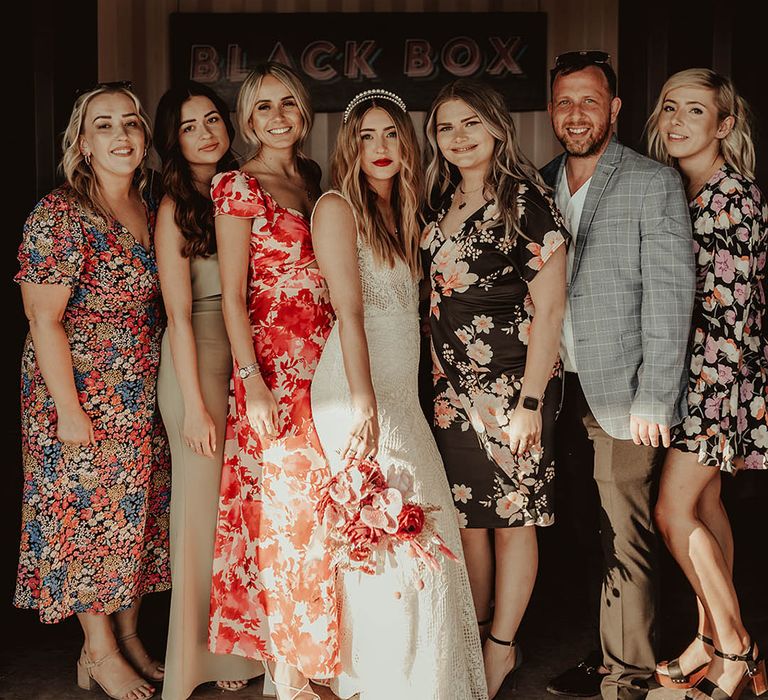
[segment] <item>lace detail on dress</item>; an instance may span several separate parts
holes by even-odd
[[[359,700],[487,700],[480,643],[465,562],[444,562],[440,572],[426,572],[420,581],[412,558],[401,553],[393,557],[386,572],[373,576],[349,572],[338,573],[337,588],[341,624],[339,633],[343,674],[331,684],[338,697],[349,698],[359,692]],[[376,263],[370,249],[358,235],[358,252],[365,310],[365,326],[373,384],[378,406],[380,433],[378,460],[386,474],[392,469],[411,476],[416,501],[438,505],[442,509],[435,514],[439,530],[449,548],[461,557],[462,549],[454,505],[439,452],[418,400],[419,325],[417,285],[405,263],[399,262],[392,268]],[[339,452],[347,437],[353,412],[337,327],[333,327],[312,382],[312,412],[318,434],[333,473],[342,467]]]
[[[372,249],[359,234],[359,224],[354,209],[350,204],[357,228],[358,259],[365,312],[366,317],[381,316],[418,310],[418,284],[414,279],[409,267],[401,260],[397,260],[392,267],[380,263],[375,259]],[[324,196],[334,193],[349,203],[339,191],[329,189],[316,202],[315,209]],[[313,226],[314,209],[310,220]]]

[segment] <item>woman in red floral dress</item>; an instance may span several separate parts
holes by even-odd
[[[234,395],[230,400],[214,560],[209,643],[212,651],[266,660],[281,697],[304,700],[316,697],[306,679],[334,677],[339,670],[334,577],[326,551],[311,544],[316,541],[316,508],[320,486],[331,476],[311,419],[310,384],[333,320],[327,289],[314,260],[307,213],[319,192],[319,167],[299,153],[312,124],[312,113],[307,93],[294,71],[273,62],[253,72],[240,89],[237,111],[241,132],[259,150],[241,169],[215,175],[212,185],[222,286],[222,305],[234,359]]]

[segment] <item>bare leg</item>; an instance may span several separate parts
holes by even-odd
[[[515,639],[519,626],[528,604],[536,578],[538,563],[538,550],[535,526],[525,527],[501,528],[494,530],[496,565],[495,590],[495,609],[491,635],[501,640],[510,641]],[[517,646],[505,647],[488,639],[484,646],[484,658],[489,697],[494,697],[507,674],[514,668],[518,652]]]
[[[118,648],[110,616],[86,613],[82,613],[77,616],[84,633],[84,651],[90,661],[95,662],[105,657],[109,657],[99,666],[93,670],[94,678],[106,687],[114,692],[141,680],[134,669],[120,653],[112,655]],[[151,697],[154,693],[154,688],[144,680],[139,687],[125,694],[120,700],[144,700]]]
[[[698,501],[698,517],[710,531],[721,549],[729,571],[733,570],[734,545],[731,527],[721,499],[721,479],[719,475],[705,486]],[[712,648],[695,638],[683,652],[680,656],[680,663],[684,673],[688,672],[708,662],[712,657]],[[699,618],[698,627],[698,633],[710,638],[714,635],[712,627],[706,616],[703,605],[697,596],[697,605]]]
[[[731,576],[732,556],[731,538],[722,521],[727,521],[724,511],[719,515],[712,501],[715,492],[704,494],[715,479],[719,479],[719,470],[698,465],[696,455],[669,449],[662,474],[659,498],[655,513],[657,525],[664,540],[694,589],[710,624],[716,647],[728,653],[742,654],[749,644],[749,637],[742,623],[738,601]],[[744,664],[725,660],[715,657],[706,676],[730,694],[734,690],[744,671]],[[714,533],[701,518],[705,513],[714,529]],[[724,549],[715,532],[723,539]],[[719,488],[716,496],[719,502]]]
[[[142,598],[138,598],[130,608],[114,613],[115,633],[122,652],[140,674],[149,680],[160,681],[164,679],[164,668],[162,663],[150,657],[137,635],[138,615]]]
[[[477,620],[484,621],[490,618],[490,606],[493,588],[493,551],[487,529],[465,528],[460,530],[463,550],[470,583]]]

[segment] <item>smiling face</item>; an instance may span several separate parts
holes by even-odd
[[[462,170],[476,169],[485,171],[492,161],[496,141],[474,110],[465,101],[458,99],[452,99],[440,104],[436,113],[436,141],[442,155],[450,163]]]
[[[274,148],[285,148],[292,147],[300,138],[303,124],[303,120],[296,99],[287,87],[278,79],[271,75],[266,75],[262,80],[256,96],[256,101],[248,124],[253,130],[256,137],[263,146]]]
[[[230,142],[226,127],[221,115],[211,100],[205,96],[196,95],[191,97],[182,104],[180,116],[180,124],[178,136],[179,145],[182,155],[191,166],[200,165],[216,165],[228,150]]]
[[[363,117],[360,124],[359,138],[361,143],[360,162],[360,168],[369,180],[387,180],[392,178],[400,171],[401,165],[400,144],[397,129],[392,118],[385,110],[378,107],[372,107]]]
[[[680,160],[695,158],[701,156],[712,162],[717,158],[720,150],[720,141],[729,134],[733,126],[733,117],[729,116],[722,120],[719,119],[714,90],[702,87],[682,86],[668,91],[665,96],[658,122],[659,132],[670,157]]]
[[[124,93],[116,92],[105,92],[95,96],[88,104],[83,122],[83,127],[79,142],[81,153],[91,158],[91,167],[96,174],[132,175],[143,159],[146,145],[144,129],[133,100]]]
[[[619,98],[611,96],[606,77],[599,68],[591,65],[581,70],[565,75],[559,75],[555,80],[552,91],[552,101],[548,107],[555,135],[569,155],[575,157],[589,157],[601,154],[609,140],[621,106]]]

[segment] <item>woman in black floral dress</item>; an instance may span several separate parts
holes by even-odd
[[[692,215],[698,274],[688,389],[688,416],[674,431],[663,469],[656,515],[658,527],[674,557],[687,575],[699,599],[700,620],[697,636],[676,661],[659,663],[656,676],[665,686],[686,688],[696,685],[688,697],[700,699],[717,696],[717,687],[735,699],[751,677],[755,694],[766,687],[765,669],[754,664],[759,652],[742,624],[732,579],[733,543],[730,525],[720,499],[720,471],[733,473],[740,469],[766,469],[768,446],[768,345],[766,341],[765,275],[768,252],[768,206],[753,180],[754,154],[745,102],[737,95],[730,80],[707,69],[691,69],[675,74],[666,82],[649,122],[649,151],[656,159],[677,166],[686,181]]]
[[[435,436],[445,464],[458,515],[479,625],[488,624],[495,558],[495,615],[484,651],[489,697],[495,696],[505,677],[519,664],[514,639],[536,576],[537,548],[534,525],[545,526],[553,522],[552,505],[554,424],[560,389],[559,339],[565,298],[565,246],[568,234],[534,167],[524,158],[516,142],[514,126],[501,95],[482,83],[460,79],[443,89],[432,106],[426,127],[433,158],[428,170],[428,190],[434,215],[424,232],[422,246],[431,287],[430,319],[435,387]],[[493,530],[495,545],[492,549],[487,530]]]

